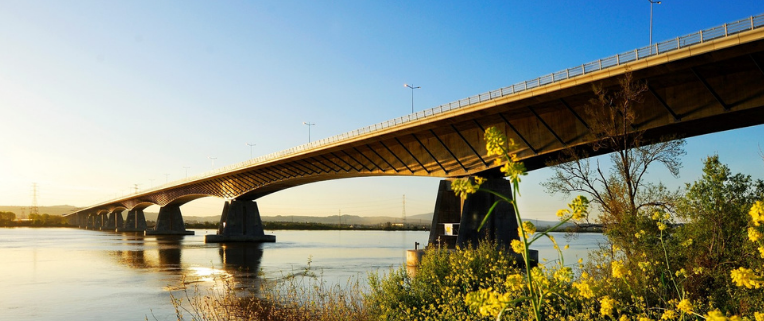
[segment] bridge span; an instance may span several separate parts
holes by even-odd
[[[517,155],[529,170],[540,168],[566,148],[587,146],[593,139],[585,108],[593,97],[593,84],[613,89],[626,72],[631,72],[634,79],[647,84],[648,90],[636,110],[635,131],[643,131],[646,138],[656,138],[666,135],[686,137],[750,126],[764,123],[764,14],[762,14],[616,55],[385,122],[247,161],[90,206],[68,215],[70,221],[83,227],[125,231],[145,231],[146,225],[142,210],[152,205],[161,206],[156,228],[145,233],[185,234],[180,206],[194,199],[211,196],[227,199],[217,236],[208,237],[208,241],[274,241],[275,237],[263,234],[256,199],[281,190],[308,183],[342,178],[372,176],[426,176],[451,178],[479,175],[497,178],[497,167],[486,155],[482,132],[491,125],[497,127],[521,146]],[[449,180],[441,182],[436,203],[431,242],[443,232],[442,223],[462,223],[461,237],[469,238],[470,228],[492,201],[488,199],[463,203],[449,192]],[[514,215],[495,215],[493,228],[514,231]],[[495,180],[495,189],[509,189],[508,185]],[[129,216],[123,220],[121,213],[126,210]]]

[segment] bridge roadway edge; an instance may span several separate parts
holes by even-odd
[[[483,118],[497,115],[491,109],[504,108],[497,114],[508,114],[524,107],[513,107],[514,105],[539,106],[549,103],[565,93],[569,96],[584,95],[590,88],[592,82],[599,82],[611,87],[615,82],[617,77],[628,71],[632,72],[636,79],[666,78],[665,74],[673,70],[680,70],[703,67],[703,61],[720,61],[746,55],[760,59],[763,49],[764,29],[754,30],[669,52],[630,63],[598,71],[524,91],[517,94],[498,98],[396,126],[354,137],[350,139],[293,154],[284,159],[276,159],[204,178],[213,179],[234,175],[275,164],[280,165],[291,159],[308,159],[319,152],[339,152],[341,145],[362,146],[371,139],[384,141],[403,136],[419,134],[425,130],[437,130],[446,124],[463,123],[456,120],[465,117]],[[664,123],[657,127],[648,127],[643,131],[648,139],[658,139],[668,134],[682,133],[678,136],[685,137],[761,124],[764,116],[760,97],[751,96],[756,102],[756,106],[743,109],[734,109],[710,116],[703,116],[705,112],[688,112],[681,121]],[[558,147],[545,149],[543,155],[532,155],[526,152],[522,157],[530,169],[542,168],[551,159],[553,154],[567,147],[560,143]],[[129,199],[139,199],[155,191],[149,191],[145,193],[96,205],[79,211],[82,212],[103,209],[111,210],[110,206],[121,205]],[[364,173],[358,176],[387,175],[401,175],[390,170],[386,172]],[[475,170],[467,175],[495,172],[495,168],[486,168],[481,171]],[[195,182],[185,182],[175,187],[191,186]],[[519,133],[512,134],[505,124],[505,131],[513,136],[518,137]],[[735,47],[742,48],[743,53],[733,52]],[[333,173],[327,176],[343,177],[341,173]],[[693,113],[702,114],[699,118],[692,119]],[[301,178],[307,182],[318,181],[310,178]],[[759,90],[761,84],[757,84],[752,90]],[[424,175],[421,171],[409,174]],[[671,88],[657,88],[669,92]],[[713,116],[714,122],[708,119]]]

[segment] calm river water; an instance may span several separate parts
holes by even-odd
[[[205,244],[202,236],[214,230],[196,230],[195,236],[175,237],[143,236],[65,228],[0,228],[0,320],[145,320],[176,320],[174,309],[170,301],[170,291],[177,290],[184,280],[208,282],[216,275],[230,275],[240,284],[253,284],[256,278],[274,280],[304,269],[310,259],[312,269],[330,284],[345,284],[349,278],[359,278],[365,282],[367,272],[384,271],[405,264],[405,250],[413,248],[415,242],[426,244],[429,232],[353,231],[266,231],[277,236],[277,242],[258,245],[235,245]],[[565,252],[566,262],[573,263],[580,257],[586,258],[588,250],[595,248],[604,238],[599,234],[583,234],[567,242],[562,234],[555,236],[561,244],[571,243],[571,249]],[[541,258],[556,259],[556,254],[547,240],[532,247],[540,251]]]

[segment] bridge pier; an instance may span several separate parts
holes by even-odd
[[[118,232],[146,232],[147,228],[145,217],[143,209],[134,209],[129,211],[126,219],[123,225],[122,225],[115,230]]]
[[[85,229],[91,229],[89,230],[95,229],[96,224],[95,223],[96,216],[92,214],[87,214],[85,218],[86,222],[85,223]]]
[[[194,235],[194,231],[186,231],[180,208],[180,205],[166,205],[168,206],[161,207],[158,216],[155,228],[152,230],[146,230],[145,235]]]
[[[482,229],[478,231],[478,228],[491,207],[499,199],[495,195],[484,192],[479,192],[470,195],[464,200],[455,195],[451,187],[451,181],[443,180],[439,186],[429,240],[429,244],[444,246],[448,248],[458,247],[476,246],[480,240],[487,240],[494,241],[507,248],[513,239],[519,239],[517,232],[517,222],[514,209],[511,205],[503,202],[496,206],[493,212],[486,222]],[[489,189],[500,194],[512,196],[512,187],[510,182],[502,178],[491,178],[482,184],[481,188]],[[449,224],[458,224],[458,228],[454,225],[451,235],[447,235],[445,226]]]
[[[205,242],[210,243],[233,242],[275,242],[276,238],[275,235],[265,235],[263,229],[258,207],[257,202],[233,199],[225,202],[218,230],[217,235],[205,235]]]
[[[105,223],[104,226],[103,230],[115,230],[123,225],[122,210],[114,210],[106,214],[105,214],[107,218]]]

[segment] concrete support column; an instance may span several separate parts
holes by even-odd
[[[193,235],[195,232],[185,230],[184,222],[182,216],[179,205],[169,205],[167,206],[161,207],[159,212],[156,225],[154,230],[147,230],[144,235]]]
[[[106,227],[105,226],[107,219],[107,213],[102,213],[104,214],[98,214],[98,218],[96,223],[96,227],[98,230],[102,230]]]
[[[96,223],[95,225],[96,216],[92,214],[87,214],[86,217],[86,224],[85,228],[88,229],[95,229]]]
[[[517,222],[514,209],[510,204],[503,202],[496,206],[488,219],[482,229],[478,232],[478,228],[495,201],[500,199],[492,194],[484,192],[478,192],[467,197],[464,201],[458,235],[456,243],[458,247],[477,246],[479,240],[489,240],[494,241],[503,246],[509,247],[512,240],[519,239],[517,232]],[[502,178],[489,179],[481,185],[481,187],[511,197],[512,193],[512,187],[510,182]]]
[[[145,217],[143,209],[134,209],[129,211],[126,219],[122,227],[117,229],[117,232],[145,232],[147,228],[146,223]]]
[[[106,222],[104,226],[104,230],[116,230],[117,228],[122,226],[123,222],[122,213],[121,215],[122,210],[120,209],[118,210],[114,210],[108,213]]]
[[[456,235],[445,235],[445,224],[454,224],[460,222],[461,214],[461,198],[455,195],[452,189],[450,180],[441,180],[439,184],[430,232],[429,241],[430,246],[438,245],[448,248],[454,248],[456,244]]]
[[[205,235],[205,242],[209,243],[228,242],[275,242],[275,235],[265,235],[263,229],[259,211],[256,202],[252,201],[238,200],[234,199],[225,202],[217,235]]]

